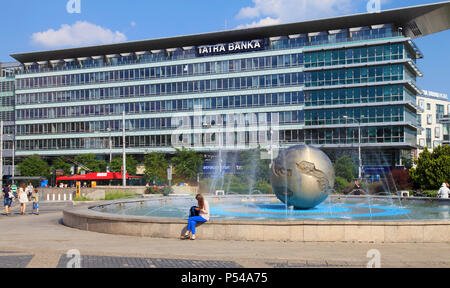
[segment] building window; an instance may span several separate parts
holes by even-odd
[[[441,136],[441,128],[440,127],[436,127],[435,130],[435,138],[440,138]]]
[[[432,135],[431,137],[432,132],[430,128],[427,128],[426,131],[426,146],[428,149],[432,149]]]
[[[444,116],[445,112],[444,109],[444,105],[441,105],[437,104],[436,107],[436,123],[439,123],[440,119]]]
[[[425,143],[425,139],[421,138],[419,141],[419,145],[422,147],[425,147],[426,141]]]
[[[432,115],[431,114],[427,114],[427,123],[428,125],[432,125],[433,124],[432,119]]]
[[[431,110],[431,104],[429,103],[427,103],[427,110]]]
[[[425,108],[424,105],[424,103],[425,105],[424,100],[420,99],[422,100],[419,100],[419,107],[423,109]]]

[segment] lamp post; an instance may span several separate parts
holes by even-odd
[[[1,120],[0,123],[0,178],[0,189],[3,189],[3,120]]]
[[[358,123],[358,150],[359,166],[358,170],[359,174],[358,175],[358,179],[361,180],[362,178],[362,166],[361,147],[361,121],[352,117],[347,116],[343,116],[344,119],[347,120],[352,120]],[[364,116],[361,116],[361,118],[364,118]]]
[[[110,155],[109,159],[110,157],[109,161],[110,159],[109,163],[110,169],[111,171],[112,157],[112,140],[111,136],[112,130],[111,128],[107,128],[107,130],[109,133],[109,145],[110,154],[109,157]]]
[[[123,182],[123,186],[126,187],[126,175],[127,171],[126,166],[126,113],[127,112],[123,111],[123,136],[123,164],[122,172]]]

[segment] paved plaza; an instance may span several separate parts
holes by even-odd
[[[81,266],[87,268],[257,268],[323,268],[330,267],[343,268],[366,267],[369,260],[366,253],[372,249],[379,249],[381,256],[381,267],[450,267],[450,243],[432,244],[378,244],[356,243],[313,243],[226,241],[199,240],[195,241],[172,239],[160,239],[102,234],[72,229],[61,224],[62,208],[72,206],[72,202],[60,203],[42,203],[40,215],[19,215],[16,207],[12,216],[0,215],[0,267],[19,268],[44,268],[67,267],[71,258],[67,256],[67,251],[75,249],[80,251]]]

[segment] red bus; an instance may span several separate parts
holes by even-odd
[[[66,176],[56,177],[56,184],[58,187],[61,183],[66,184],[70,187],[74,187],[77,182],[81,182],[82,186],[86,185],[91,187],[92,182],[96,182],[96,186],[118,186],[122,185],[122,173],[114,172],[102,172],[98,173],[90,173],[83,175]],[[144,185],[142,176],[133,176],[126,174],[127,185],[132,186],[142,186]]]

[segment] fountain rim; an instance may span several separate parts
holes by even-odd
[[[181,199],[187,199],[192,200],[192,196],[180,196],[172,195],[168,197],[158,196],[121,200],[105,201],[99,204],[89,206],[64,209],[63,213],[69,214],[75,216],[79,216],[97,220],[121,221],[126,222],[171,224],[185,224],[188,219],[128,215],[121,215],[113,213],[101,212],[92,209],[113,205],[154,201]],[[266,221],[246,220],[234,220],[212,219],[207,222],[211,224],[242,225],[288,226],[301,225],[340,225],[389,226],[396,226],[400,225],[404,226],[431,225],[449,225],[450,219],[430,219],[420,220],[416,219],[392,220],[354,220],[350,219],[346,220],[298,220],[280,221],[271,219]],[[406,197],[384,196],[369,196],[374,199],[393,199],[408,202],[433,202],[446,203],[450,204],[450,199],[431,198],[421,197]],[[271,194],[260,194],[256,195],[206,196],[207,199],[215,199],[220,200],[226,198],[271,198],[276,199],[276,196]],[[364,199],[370,197],[365,195],[331,195],[332,198],[341,198]]]

